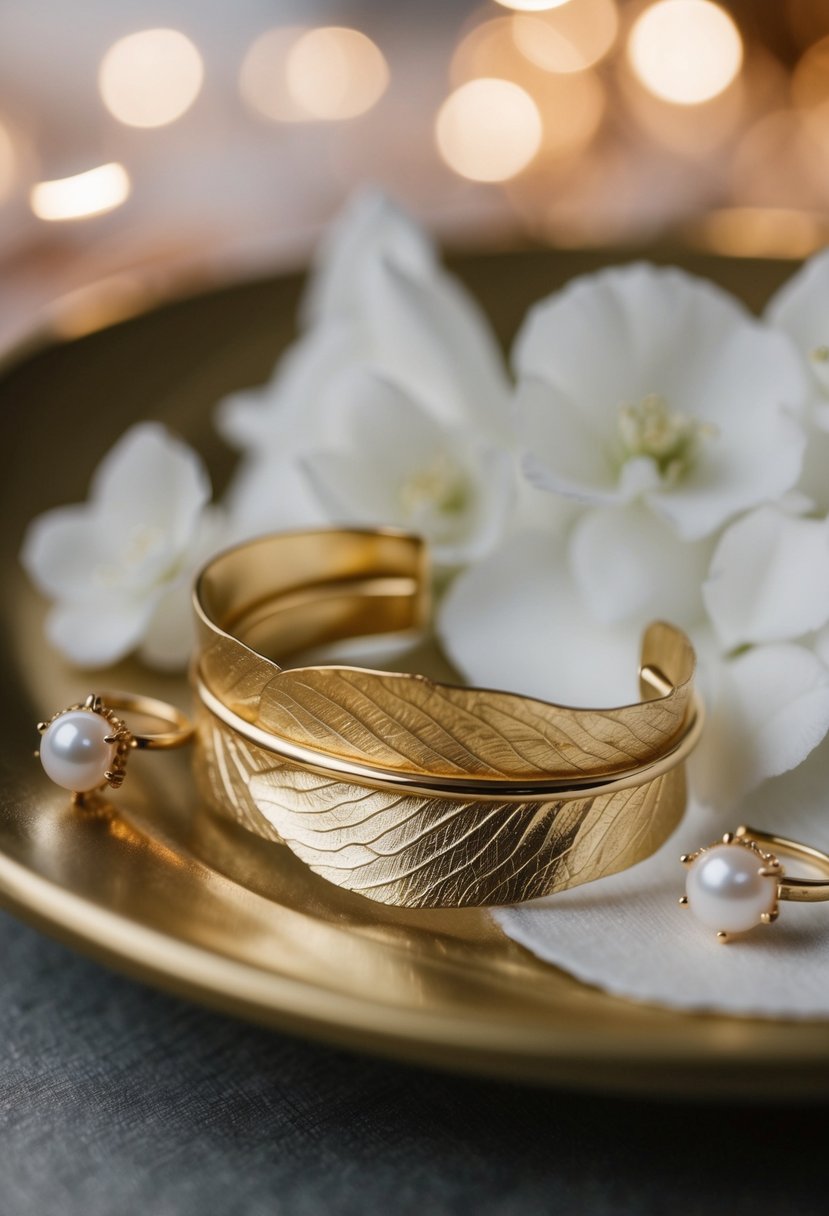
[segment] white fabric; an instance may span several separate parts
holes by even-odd
[[[738,826],[739,819],[724,820],[693,804],[679,830],[655,856],[624,873],[532,903],[494,912],[505,933],[543,959],[570,972],[579,979],[625,997],[692,1010],[718,1010],[762,1016],[829,1016],[829,904],[780,903],[780,919],[770,927],[761,926],[724,945],[677,902],[684,889],[685,873],[678,856],[715,841],[724,831]],[[741,818],[753,825],[829,850],[829,741],[823,743],[796,771],[768,782],[742,805]],[[791,875],[808,873],[796,863],[780,858]]]

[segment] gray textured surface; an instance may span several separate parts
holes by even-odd
[[[239,1023],[117,977],[4,915],[0,919],[4,980],[0,994],[0,1216],[130,1216],[134,1214],[276,1216],[358,1213],[478,1216],[537,1213],[660,1214],[824,1213],[825,1109],[688,1107],[563,1094],[422,1072],[309,1044]]]

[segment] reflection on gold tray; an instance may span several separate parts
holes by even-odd
[[[197,804],[184,754],[138,757],[116,806],[95,814],[73,810],[32,760],[36,721],[100,681],[66,667],[42,643],[42,609],[18,572],[16,556],[25,522],[46,507],[81,498],[93,466],[132,419],[159,416],[201,448],[221,488],[232,461],[211,427],[211,406],[225,391],[264,379],[292,329],[299,280],[284,277],[227,288],[169,305],[71,342],[46,344],[0,378],[0,404],[6,432],[2,452],[2,569],[6,594],[2,654],[5,753],[0,758],[0,898],[5,906],[60,938],[137,977],[259,1022],[396,1057],[531,1081],[662,1093],[790,1095],[829,1093],[829,1025],[684,1015],[608,997],[543,964],[504,937],[484,912],[418,912],[383,908],[323,883],[285,850],[210,818]],[[465,259],[457,266],[509,340],[527,304],[569,277],[599,264],[599,255],[522,253]],[[730,262],[698,258],[692,264],[758,305],[790,269],[783,263]],[[102,682],[185,702],[185,685],[125,664]]]

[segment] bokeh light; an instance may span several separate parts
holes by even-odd
[[[798,113],[792,109],[782,108],[763,115],[743,132],[730,161],[730,197],[739,203],[756,207],[795,210],[810,210],[826,206],[829,165],[820,148],[810,141]]]
[[[606,107],[605,90],[596,72],[582,66],[582,70],[563,73],[550,71],[535,64],[521,52],[514,37],[514,17],[500,17],[488,20],[472,28],[462,39],[453,57],[450,72],[451,81],[458,86],[483,77],[512,82],[531,97],[542,120],[542,135],[539,150],[533,162],[533,173],[543,173],[551,161],[559,162],[585,150],[598,130]],[[600,12],[606,0],[583,0],[590,11]],[[615,10],[611,3],[609,8],[615,28]]]
[[[289,49],[286,65],[286,86],[292,101],[310,117],[323,120],[341,120],[355,117],[368,111],[383,96],[389,81],[389,71],[383,54],[372,40],[357,30],[341,27],[324,27],[306,31]]]
[[[829,235],[829,224],[824,215],[794,209],[735,206],[710,212],[687,227],[686,233],[696,243],[719,254],[732,257],[793,259],[806,257],[825,246]]]
[[[825,37],[807,50],[797,65],[792,80],[792,98],[808,133],[825,150],[829,150],[829,37]]]
[[[15,146],[11,135],[5,125],[0,120],[0,203],[11,194],[17,174],[17,156]]]
[[[66,178],[39,182],[32,187],[30,194],[30,207],[35,216],[44,221],[60,221],[80,219],[110,211],[122,204],[129,195],[131,187],[129,176],[121,163],[111,162]]]
[[[508,180],[522,171],[537,153],[542,141],[542,120],[537,106],[528,93],[514,82],[493,78],[481,78],[462,85],[451,94],[442,105],[436,120],[436,138],[442,158],[458,174],[474,181],[495,182]]]
[[[618,11],[614,0],[570,0],[569,4],[546,13],[533,15],[517,14],[512,19],[512,35],[519,50],[532,63],[548,72],[563,73],[580,72],[593,65],[606,55],[614,43],[618,30]]]
[[[482,77],[521,80],[525,78],[527,65],[517,50],[512,33],[512,19],[506,16],[490,19],[474,26],[463,36],[453,54],[449,73],[452,84],[457,85]]]
[[[573,3],[573,0],[496,0],[496,2],[507,8],[520,11],[529,12],[539,12],[559,8],[569,4]]]
[[[158,127],[174,122],[190,108],[200,92],[204,75],[202,59],[196,47],[186,36],[177,30],[160,28],[141,31],[124,37],[111,46],[101,61],[98,80],[102,100],[112,115],[126,125],[144,128]]]
[[[769,95],[780,81],[765,59],[754,54],[751,61],[726,89],[707,101],[692,105],[678,105],[643,89],[628,60],[622,57],[617,64],[616,81],[620,98],[629,116],[656,151],[663,149],[673,157],[702,161],[736,139],[753,105],[775,104]]]
[[[583,72],[576,75],[545,75],[541,81],[534,82],[531,94],[539,109],[542,118],[543,132],[538,165],[543,171],[548,161],[571,157],[584,151],[597,133],[606,108],[606,97],[603,85],[595,72]]]
[[[678,105],[696,105],[710,100],[727,88],[741,69],[743,53],[741,36],[731,17],[711,0],[659,0],[642,12],[632,27],[627,48],[630,63],[640,82],[657,97]]]
[[[292,122],[304,120],[308,117],[306,110],[295,101],[288,88],[286,73],[289,54],[299,39],[307,32],[306,27],[298,26],[267,29],[250,46],[243,60],[240,71],[239,87],[242,98],[254,112],[274,122]]]

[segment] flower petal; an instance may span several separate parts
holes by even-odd
[[[146,626],[139,652],[142,660],[150,666],[165,671],[178,671],[185,669],[193,652],[195,637],[195,626],[192,604],[192,589],[194,575],[203,564],[233,540],[226,513],[218,508],[208,508],[202,515],[178,574],[170,577],[159,586],[153,613]]]
[[[282,354],[269,381],[264,385],[229,395],[220,402],[217,410],[216,425],[223,438],[232,446],[246,452],[261,455],[264,447],[281,454],[289,444],[295,446],[300,437],[313,427],[318,407],[332,379],[352,363],[362,349],[353,323],[332,321],[309,332]]]
[[[429,406],[435,414],[451,425],[475,424],[477,429],[506,441],[508,435],[508,384],[503,359],[483,312],[458,281],[441,269],[428,279],[418,279],[389,262],[378,262],[367,273],[364,323],[370,335],[371,361],[381,373],[393,378]]]
[[[732,525],[722,537],[713,556],[709,576],[703,590],[706,607],[723,646],[727,651],[743,644],[791,640],[818,629],[829,620],[829,525],[828,521],[795,518],[774,507],[765,507],[756,510]]]
[[[797,485],[799,492],[811,501],[812,509],[821,514],[829,514],[829,477],[826,472],[829,468],[829,433],[817,418],[808,429],[808,437],[802,470]]]
[[[826,360],[814,360],[815,353],[829,347],[829,250],[823,250],[805,263],[770,300],[764,313],[769,322],[787,334],[795,343],[809,369],[814,402],[825,402],[827,394]]]
[[[531,309],[516,339],[514,363],[518,376],[540,379],[574,402],[601,433],[615,420],[619,406],[626,402],[636,403],[651,393],[665,393],[678,372],[681,379],[693,374],[694,361],[707,357],[727,340],[734,327],[748,322],[748,314],[735,299],[713,284],[674,268],[663,269],[640,263],[581,276]],[[684,355],[680,368],[674,365],[679,351]],[[688,409],[688,404],[671,401],[675,408]]]
[[[593,504],[623,502],[624,496],[618,485],[618,476],[605,445],[572,400],[560,394],[557,388],[545,384],[531,376],[521,381],[516,390],[515,407],[516,421],[524,452],[522,467],[529,481],[538,488]]]
[[[50,642],[71,661],[80,667],[96,669],[110,665],[127,656],[139,643],[152,616],[157,596],[148,596],[143,599],[95,599],[80,603],[58,603],[47,616],[46,633]]]
[[[53,598],[68,598],[76,601],[94,598],[101,590],[99,573],[117,559],[119,539],[115,532],[102,526],[93,508],[86,504],[55,508],[37,517],[31,522],[25,534],[20,557],[25,570],[40,591]]]
[[[349,438],[348,444],[305,453],[302,463],[331,518],[339,522],[397,525],[422,533],[430,543],[435,559],[442,565],[468,559],[492,545],[505,521],[513,478],[511,456],[488,447],[459,429],[444,426],[399,386],[364,368],[355,368],[340,380],[337,407]]]
[[[721,665],[719,684],[700,744],[690,763],[694,791],[703,802],[725,810],[733,807],[761,782],[797,767],[822,740],[829,729],[829,670],[816,654],[800,645],[781,643],[757,647]]]
[[[628,620],[643,626],[654,617],[663,617],[687,628],[698,623],[704,612],[700,589],[707,570],[712,548],[709,542],[686,543],[678,539],[671,528],[640,503],[618,509],[598,508],[585,512],[575,525],[571,537],[569,555],[572,574],[588,612],[600,624],[613,624]]]
[[[321,526],[332,522],[328,512],[320,501],[297,454],[290,452],[283,455],[268,452],[249,455],[240,462],[223,501],[229,520],[229,539],[234,543],[279,530]]]
[[[489,555],[457,577],[445,597],[438,616],[437,631],[448,656],[470,682],[573,705],[614,705],[637,699],[636,673],[640,640],[638,627],[600,627],[591,621],[569,577],[564,542],[540,531],[525,531],[509,538]]]
[[[434,246],[422,228],[403,210],[380,191],[369,189],[355,195],[324,234],[317,247],[302,310],[304,325],[311,326],[337,319],[351,319],[358,309],[364,274],[368,262],[379,259],[389,261],[413,277],[428,276],[436,269],[437,258]]]
[[[802,468],[806,446],[806,431],[799,415],[806,393],[805,379],[790,342],[781,335],[747,323],[732,333],[728,344],[717,350],[706,367],[699,371],[696,389],[676,384],[674,398],[680,408],[714,427],[714,437],[701,441],[699,453],[678,484],[664,486],[648,496],[649,504],[667,519],[684,539],[693,540],[710,534],[736,514],[782,495],[796,484]]]
[[[141,659],[150,666],[159,670],[178,671],[185,669],[192,653],[195,639],[195,627],[193,617],[191,579],[189,575],[180,578],[168,586],[157,602],[155,610],[147,624],[139,651]]]
[[[176,553],[187,545],[201,513],[211,496],[210,481],[202,461],[196,452],[158,423],[144,422],[131,427],[113,447],[100,463],[93,477],[90,498],[105,524],[115,534],[127,537],[136,529],[153,529],[163,535],[166,550]]]

